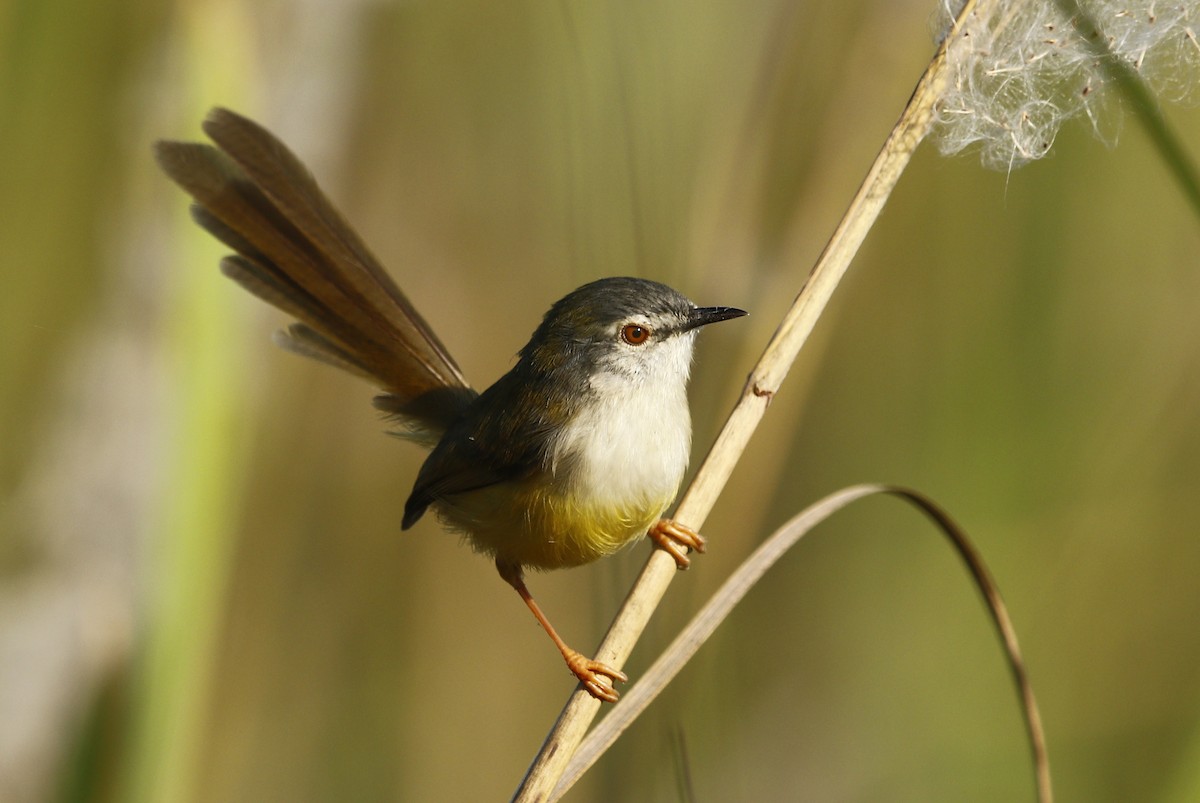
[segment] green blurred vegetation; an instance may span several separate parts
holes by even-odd
[[[297,150],[482,388],[505,370],[549,303],[590,277],[634,273],[670,282],[699,302],[744,306],[753,317],[701,338],[693,390],[697,456],[706,448],[763,344],[799,286],[929,57],[928,3],[864,0],[835,4],[689,2],[194,3],[14,1],[0,15],[0,545],[0,800],[198,801],[495,800],[512,792],[571,688],[570,675],[495,569],[428,522],[401,536],[401,509],[422,454],[384,436],[363,384],[274,349],[267,335],[283,321],[217,275],[219,248],[192,230],[182,195],[155,171],[148,146],[157,137],[196,139],[205,109],[228,104],[268,125]],[[1200,314],[1200,227],[1143,132],[1129,121],[1112,151],[1069,124],[1049,159],[1007,176],[921,150],[706,526],[712,550],[675,584],[628,670],[633,677],[765,533],[820,494],[856,481],[903,482],[935,497],[972,533],[1006,595],[1042,707],[1061,799],[1194,801],[1200,793]],[[913,512],[883,500],[846,513],[808,540],[750,596],[682,677],[571,796],[571,800],[675,800],[684,785],[706,800],[1030,800],[1033,786],[1015,697],[983,609],[950,551]],[[533,590],[570,643],[595,644],[646,554],[640,547],[595,566],[530,578]],[[1192,154],[1200,153],[1200,113],[1169,106],[1165,115]]]

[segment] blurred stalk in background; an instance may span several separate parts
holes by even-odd
[[[177,207],[170,216],[172,251],[157,268],[171,276],[166,305],[162,310],[169,416],[163,488],[150,512],[152,527],[142,565],[145,633],[130,670],[130,716],[113,799],[145,802],[200,799],[204,772],[198,764],[218,687],[214,683],[221,629],[229,613],[226,607],[249,433],[242,415],[245,364],[242,345],[252,336],[219,274],[191,268],[218,260],[223,251],[193,225],[184,208]],[[212,97],[229,97],[232,103],[251,102],[260,83],[258,59],[249,36],[253,24],[241,3],[223,0],[201,4],[179,4],[177,24],[168,34],[172,58],[164,67],[181,77],[172,128],[181,127],[203,115]]]

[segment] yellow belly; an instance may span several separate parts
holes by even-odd
[[[556,486],[527,481],[522,483],[505,483],[441,500],[435,504],[436,513],[446,526],[463,534],[474,549],[507,563],[539,569],[549,569],[576,566],[613,553],[645,533],[661,516],[672,498],[639,498],[617,501],[580,498]]]

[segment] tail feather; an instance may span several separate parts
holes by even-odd
[[[370,380],[372,378],[367,368],[359,362],[355,356],[304,323],[295,323],[275,333],[273,339],[276,344],[287,351],[325,363]]]
[[[218,146],[164,141],[155,144],[160,167],[194,198],[193,216],[198,223],[239,255],[224,258],[221,270],[253,294],[300,320],[277,339],[285,348],[374,380],[385,392],[376,405],[401,418],[418,419],[409,423],[424,433],[442,431],[476,395],[439,339],[324,195],[303,164],[274,136],[250,120],[223,109],[214,109],[204,123],[204,129]]]
[[[322,192],[304,165],[276,138],[256,123],[223,109],[214,109],[203,124],[204,130],[233,160],[292,225],[305,236],[305,244],[318,251],[329,265],[335,266],[347,294],[356,297],[367,311],[383,315],[387,324],[379,334],[392,336],[393,343],[443,380],[443,384],[467,384],[460,371],[434,333]]]
[[[355,355],[354,363],[363,369],[355,373],[364,373],[368,379],[382,384],[383,378],[365,360],[371,352],[372,344],[367,343],[355,323],[332,313],[329,308],[286,275],[269,267],[270,263],[261,257],[257,260],[240,254],[225,257],[219,264],[223,273],[253,295],[315,328],[324,334],[325,339],[341,351]]]

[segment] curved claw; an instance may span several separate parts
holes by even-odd
[[[593,660],[572,649],[569,654],[563,654],[568,666],[588,692],[594,697],[602,701],[613,703],[617,701],[619,694],[615,689],[612,684],[616,682],[627,682],[628,678],[625,673]],[[607,683],[600,680],[601,676],[607,677],[611,682]]]
[[[680,570],[690,567],[690,560],[687,549],[700,553],[705,553],[706,542],[703,536],[691,529],[671,519],[661,519],[648,530],[647,536],[659,547],[671,555]]]

